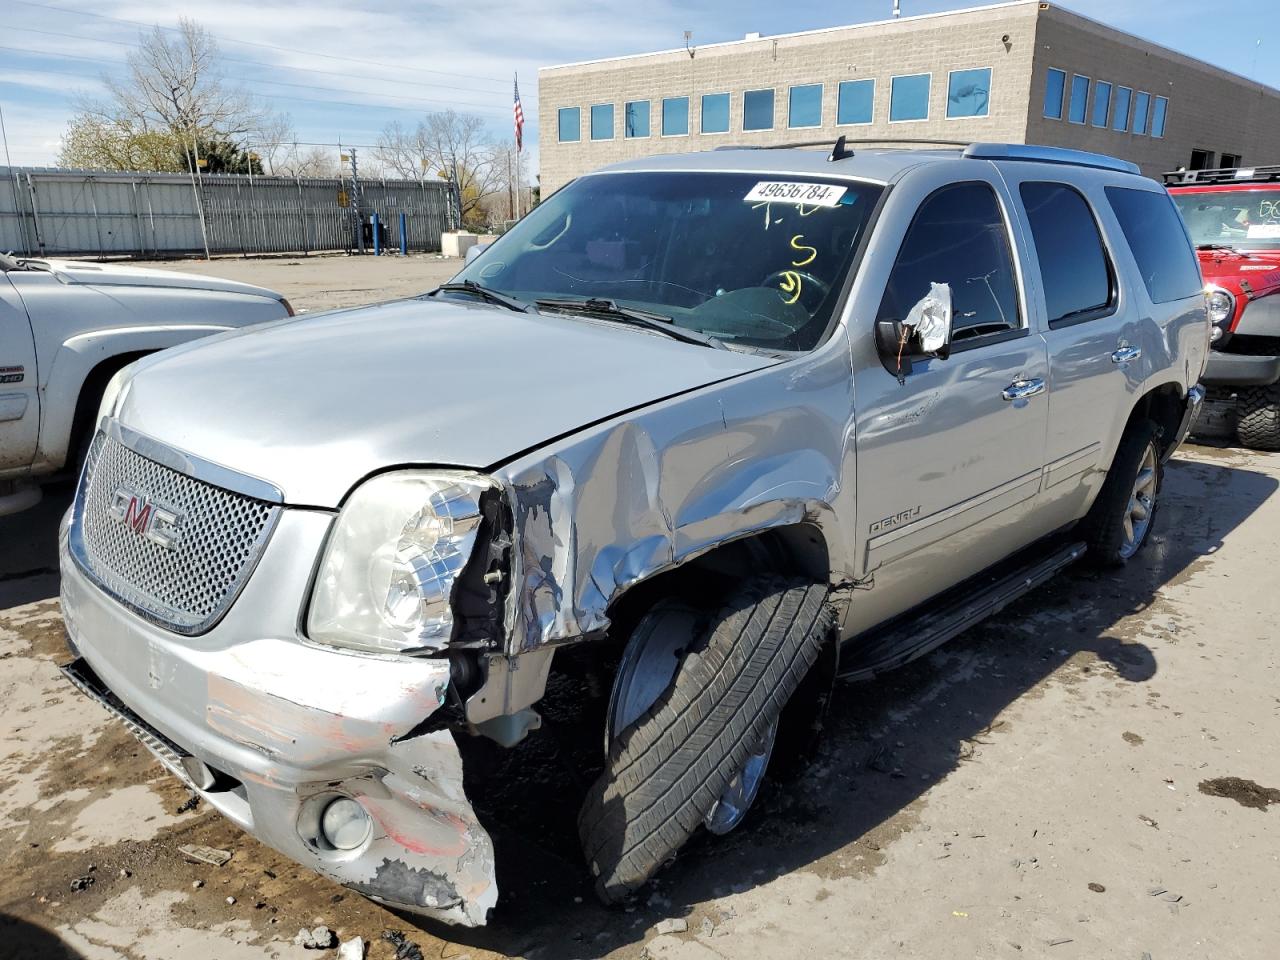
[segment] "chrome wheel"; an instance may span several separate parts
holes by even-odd
[[[606,746],[647,712],[670,685],[688,646],[693,642],[698,624],[696,612],[689,608],[671,607],[653,629],[635,634],[624,652],[614,683],[607,717]],[[720,835],[728,833],[741,823],[760,789],[777,734],[776,720],[764,733],[741,768],[732,778],[703,821],[710,832]]]
[[[1158,463],[1155,445],[1149,444],[1144,452],[1122,520],[1123,530],[1119,553],[1124,560],[1132,557],[1142,545],[1149,532],[1154,513],[1158,481]]]

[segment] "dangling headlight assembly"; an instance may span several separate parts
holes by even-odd
[[[1211,334],[1211,340],[1216,341],[1222,336],[1223,331],[1230,323],[1234,316],[1236,308],[1236,300],[1233,294],[1222,288],[1214,285],[1210,285],[1205,288],[1206,304],[1210,321],[1214,328]]]
[[[308,635],[313,642],[371,652],[429,655],[448,646],[454,626],[451,599],[454,583],[471,556],[482,519],[481,496],[496,487],[493,481],[476,473],[403,471],[378,475],[357,488],[345,504],[329,537],[313,590],[307,622]]]

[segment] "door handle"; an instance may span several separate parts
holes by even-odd
[[[1003,400],[1012,401],[1026,399],[1043,393],[1046,389],[1044,380],[1040,378],[1016,380],[1002,391]]]
[[[1111,354],[1111,359],[1113,363],[1121,364],[1135,361],[1142,356],[1142,350],[1138,347],[1127,345],[1123,345]]]

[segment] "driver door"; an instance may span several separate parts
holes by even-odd
[[[35,350],[32,330],[22,299],[6,276],[0,272],[0,476],[31,464],[36,451],[39,425],[39,409]]]
[[[1048,372],[1046,346],[1030,327],[1018,266],[1025,251],[1005,188],[992,171],[974,169],[971,181],[955,183],[953,166],[936,172],[925,170],[894,189],[895,216],[886,208],[881,222],[909,225],[872,246],[879,251],[867,261],[867,294],[860,294],[850,330],[854,372],[857,511],[856,554],[864,581],[874,577],[873,588],[851,605],[847,633],[855,633],[905,611],[1017,551],[1040,534],[1029,520],[1039,493],[1046,441]],[[944,358],[904,358],[900,372],[895,357],[875,348],[874,320],[900,320],[939,282],[950,287],[953,318],[950,354]]]

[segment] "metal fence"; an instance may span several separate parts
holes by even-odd
[[[236,175],[204,175],[194,178],[182,174],[98,172],[0,166],[0,250],[35,256],[61,254],[146,257],[205,252],[221,254],[277,253],[359,249],[372,243],[371,223],[376,212],[385,246],[398,249],[403,221],[406,249],[419,252],[439,252],[442,233],[456,225],[456,193],[449,181],[363,180],[356,191],[349,180]]]

